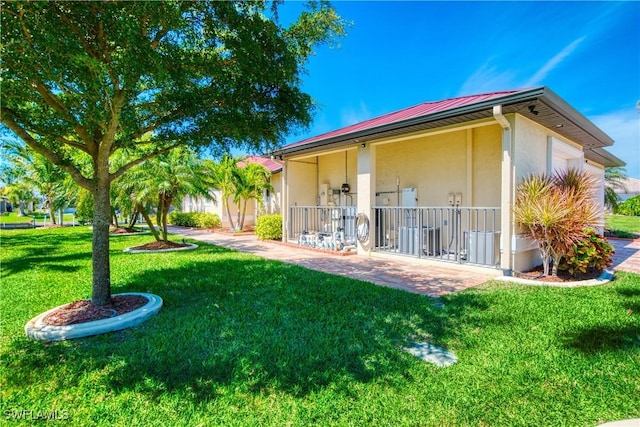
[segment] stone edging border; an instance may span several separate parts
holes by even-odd
[[[526,285],[543,286],[565,288],[572,288],[594,286],[604,285],[612,280],[614,276],[614,271],[605,269],[601,275],[598,278],[580,281],[570,282],[547,282],[520,278],[509,276],[500,276],[494,279],[499,281],[517,283]]]
[[[122,252],[135,254],[140,253],[157,253],[177,251],[182,251],[198,249],[199,245],[191,243],[189,243],[189,246],[173,248],[168,249],[150,250],[137,250],[130,247],[123,250]]]
[[[62,305],[47,311],[31,319],[25,326],[25,332],[28,337],[36,340],[51,341],[57,341],[91,336],[124,329],[135,326],[143,322],[156,315],[160,310],[163,304],[163,300],[157,295],[146,293],[120,293],[112,296],[118,296],[131,295],[142,296],[148,299],[148,303],[141,307],[128,313],[110,318],[95,321],[69,325],[59,326],[55,326],[46,324],[42,321],[48,314],[64,306]]]

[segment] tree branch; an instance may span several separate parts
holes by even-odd
[[[8,108],[0,107],[0,113],[2,117],[2,122],[28,145],[31,149],[40,154],[52,163],[60,167],[70,174],[77,183],[84,188],[91,191],[92,181],[84,177],[78,168],[63,158],[55,152],[43,146],[36,140],[19,124],[15,120],[14,114]]]
[[[176,143],[176,144],[166,147],[160,150],[154,151],[123,166],[118,170],[111,175],[111,181],[115,180],[122,175],[127,171],[133,167],[140,164],[149,159],[159,155],[167,152],[181,145],[181,143]]]

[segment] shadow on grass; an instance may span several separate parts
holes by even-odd
[[[96,375],[99,385],[118,392],[133,390],[151,395],[169,392],[183,394],[197,402],[215,398],[222,388],[252,393],[274,389],[300,397],[329,386],[347,394],[355,382],[385,381],[394,382],[409,378],[414,363],[421,363],[400,349],[411,339],[439,344],[455,335],[458,322],[475,321],[471,313],[486,307],[477,294],[461,294],[447,299],[446,311],[434,308],[432,299],[275,261],[269,261],[213,246],[205,245],[193,253],[162,254],[158,257],[123,254],[113,260],[153,263],[169,255],[183,261],[182,266],[147,270],[129,278],[126,284],[113,289],[114,293],[133,291],[151,292],[164,298],[164,306],[159,315],[137,327],[123,331],[64,343],[45,344],[17,338],[10,343],[6,382],[13,387],[23,387],[38,381],[40,375],[64,361],[61,388],[77,386],[87,372],[108,371],[108,375]]]
[[[77,233],[46,232],[48,230],[21,230],[15,233],[11,232],[2,234],[2,244],[5,249],[2,261],[2,273],[3,277],[28,271],[35,268],[45,270],[64,273],[77,271],[85,267],[80,265],[69,265],[68,261],[85,261],[91,259],[91,232]],[[66,245],[70,244],[76,246],[82,244],[89,245],[87,251],[83,253],[77,250],[69,251],[61,250],[62,244]]]
[[[631,325],[622,327],[614,326],[602,326],[586,329],[569,336],[566,341],[567,346],[588,354],[623,350],[640,349],[640,327]]]
[[[426,330],[431,319],[430,305],[418,296],[353,281],[281,263],[246,257],[234,259],[233,253],[225,250],[226,259],[216,259],[216,250],[212,249],[212,261],[191,263],[188,267],[163,269],[159,272],[145,272],[131,279],[128,285],[113,291],[118,292],[145,290],[162,296],[165,304],[159,315],[136,328],[117,333],[64,343],[51,344],[43,351],[44,344],[18,340],[12,342],[17,368],[9,370],[7,382],[29,382],[31,373],[64,359],[72,377],[87,370],[100,369],[113,360],[121,360],[104,379],[115,390],[142,390],[155,394],[155,387],[147,384],[161,384],[164,391],[189,391],[196,400],[212,398],[220,385],[231,385],[247,392],[273,388],[297,395],[303,395],[332,383],[364,382],[408,369],[411,358],[398,349],[417,325]],[[30,380],[37,381],[37,372]]]

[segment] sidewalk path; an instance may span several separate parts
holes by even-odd
[[[630,272],[640,274],[640,239],[631,240],[625,239],[613,239],[611,238],[607,240],[613,245],[615,249],[614,262],[612,268],[615,270]]]
[[[174,234],[256,255],[265,258],[300,265],[310,269],[366,281],[379,285],[435,297],[459,291],[479,285],[500,275],[499,271],[478,272],[460,268],[456,265],[440,263],[442,266],[422,260],[418,261],[400,257],[393,259],[353,255],[339,256],[289,246],[275,242],[261,241],[253,235],[231,235],[195,229],[171,226],[168,231]]]
[[[276,242],[260,241],[253,234],[241,235],[233,235],[202,230],[170,226],[169,231],[174,234],[256,255],[265,258],[300,265],[310,269],[366,281],[379,285],[435,297],[463,290],[467,288],[477,286],[500,275],[500,271],[479,271],[462,268],[457,265],[399,257],[394,259],[353,255],[347,256],[338,256],[285,245]],[[610,239],[611,243],[615,248],[613,269],[640,274],[640,240]]]

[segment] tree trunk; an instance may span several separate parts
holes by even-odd
[[[93,229],[93,248],[92,253],[93,275],[92,297],[91,301],[93,305],[100,306],[106,305],[111,303],[109,244],[109,233],[111,214],[110,197],[110,183],[108,173],[108,167],[105,174],[99,167],[96,171],[97,178],[97,182],[93,190],[94,204]]]
[[[55,210],[51,198],[48,198],[47,201],[51,224],[56,225],[55,212]]]
[[[119,228],[119,225],[116,211],[114,210],[116,209],[111,208],[111,212],[114,226],[117,228]]]
[[[158,232],[154,226],[149,215],[147,211],[143,206],[138,206],[138,211],[140,212],[147,223],[156,241],[160,241],[161,239]]]
[[[229,217],[229,222],[230,230],[234,232],[235,228],[230,211],[230,209],[228,201],[228,196],[225,200],[224,197],[224,193],[223,196],[223,202],[226,208],[228,219]]]
[[[242,231],[243,224],[242,223],[241,219],[242,203],[242,199],[239,199],[237,206],[238,212],[237,212],[236,231]]]
[[[249,201],[245,200],[244,201],[242,212],[241,221],[239,227],[239,228],[241,232],[244,228],[244,223],[246,215],[246,210],[248,202]]]
[[[163,200],[162,211],[162,232],[163,240],[168,243],[168,234],[167,227],[168,211],[170,208],[172,201],[173,198],[170,196],[165,196]]]
[[[24,201],[20,200],[22,201],[19,201],[19,216],[26,216],[26,214],[24,208]]]
[[[137,222],[137,218],[139,214],[138,210],[136,209],[134,209],[133,213],[130,217],[128,224],[128,228],[132,229],[136,224]]]

